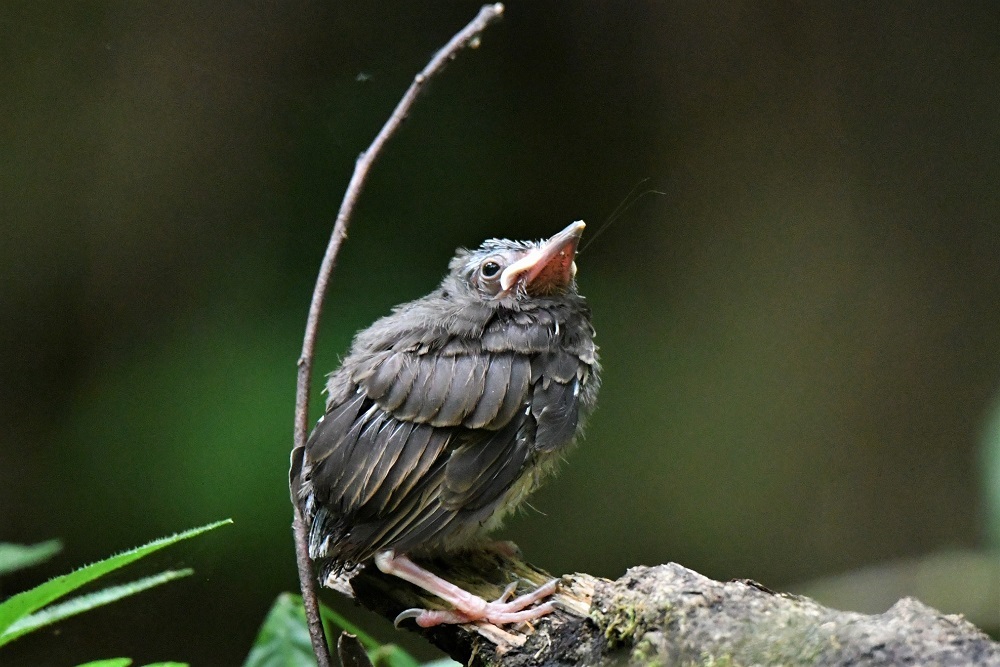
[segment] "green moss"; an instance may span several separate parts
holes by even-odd
[[[591,617],[602,630],[609,647],[614,648],[627,644],[632,644],[639,625],[638,614],[635,608],[630,606],[623,606],[615,610],[612,614],[606,615],[598,611],[593,612]]]
[[[647,638],[644,638],[637,643],[630,656],[630,665],[640,665],[644,667],[655,667],[664,663],[654,643]]]

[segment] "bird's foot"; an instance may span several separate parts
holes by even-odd
[[[404,579],[452,604],[453,610],[441,610],[409,609],[396,616],[395,625],[412,617],[420,627],[431,627],[443,624],[460,624],[483,621],[497,625],[523,622],[533,620],[553,612],[556,608],[551,601],[529,609],[534,604],[554,594],[558,584],[557,580],[552,580],[526,594],[510,599],[516,588],[516,583],[511,583],[497,600],[490,602],[463,589],[441,578],[418,565],[405,556],[388,551],[377,555],[375,559],[376,566],[383,572]]]
[[[408,609],[398,615],[394,622],[397,626],[404,620],[413,618],[418,626],[426,628],[444,624],[460,624],[484,621],[498,626],[534,620],[555,611],[554,602],[548,602],[529,609],[531,605],[554,594],[557,588],[557,580],[552,580],[532,591],[512,599],[508,599],[516,587],[516,582],[509,585],[501,597],[491,603],[470,593],[467,600],[470,604],[450,610],[429,610],[417,608]]]

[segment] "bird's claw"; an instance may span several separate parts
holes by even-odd
[[[517,586],[517,582],[512,582],[506,586],[503,592],[495,602],[500,602],[504,603],[508,601],[516,590]]]
[[[393,621],[394,627],[398,628],[403,621],[413,618],[418,618],[423,614],[429,613],[428,610],[417,608],[411,608],[405,610],[397,615]]]
[[[419,627],[427,628],[444,624],[462,624],[483,621],[499,626],[534,620],[555,611],[554,603],[548,602],[529,609],[531,605],[555,593],[558,585],[557,580],[552,580],[532,591],[516,598],[510,599],[516,588],[516,582],[508,585],[498,599],[492,602],[482,601],[482,605],[477,609],[425,610],[415,608],[406,610],[397,616],[394,623],[398,626],[401,621],[413,618]]]

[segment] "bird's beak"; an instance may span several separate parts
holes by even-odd
[[[565,288],[570,285],[576,274],[575,256],[578,243],[586,224],[582,221],[576,221],[506,268],[501,275],[500,282],[503,292],[508,292],[518,281],[522,281],[530,294],[545,294]]]

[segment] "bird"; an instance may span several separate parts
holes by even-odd
[[[440,285],[425,297],[403,304],[355,335],[349,352],[328,379],[326,409],[304,445],[293,450],[289,483],[309,530],[309,554],[326,575],[342,573],[371,562],[383,573],[401,578],[446,601],[451,610],[407,609],[395,621],[413,618],[420,627],[481,621],[499,625],[533,620],[553,611],[552,601],[537,604],[557,591],[554,580],[511,600],[514,584],[499,599],[489,602],[435,575],[412,559],[451,554],[481,543],[552,473],[579,435],[595,404],[600,383],[600,368],[590,307],[577,290],[575,258],[585,223],[578,220],[544,241],[485,240],[477,249],[458,248]]]

